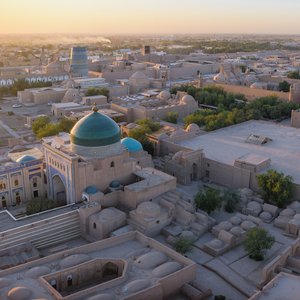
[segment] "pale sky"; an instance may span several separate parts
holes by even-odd
[[[0,0],[0,33],[97,33],[101,34],[146,33],[257,33],[300,34],[300,0],[50,0]]]

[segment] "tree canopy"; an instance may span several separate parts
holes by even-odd
[[[52,82],[38,82],[32,83],[28,82],[24,79],[18,79],[10,86],[6,86],[0,87],[0,97],[3,96],[12,96],[10,95],[16,96],[18,91],[22,91],[29,88],[34,88],[47,87],[52,86]]]
[[[258,261],[264,259],[266,252],[266,250],[270,249],[273,245],[275,241],[274,237],[268,234],[268,233],[265,229],[261,228],[251,228],[247,233],[246,238],[244,243],[244,247],[248,254],[250,258]]]
[[[50,122],[50,118],[47,116],[42,116],[33,121],[32,125],[32,129],[38,138],[41,138],[58,134],[60,132],[65,132],[69,133],[75,124],[76,122],[77,121],[65,118],[61,119],[58,123],[52,123]]]
[[[298,71],[290,71],[287,75],[288,78],[293,79],[300,79],[300,72]]]
[[[164,117],[164,121],[171,123],[172,123],[176,124],[178,119],[178,112],[168,112],[165,118]]]
[[[86,96],[90,96],[103,95],[107,97],[109,96],[109,90],[106,88],[97,88],[91,87],[89,88],[88,88],[86,92]]]
[[[274,204],[281,208],[285,207],[291,201],[293,194],[293,181],[291,176],[286,176],[282,173],[272,169],[265,173],[257,175],[258,184],[261,189],[264,200]]]
[[[180,253],[183,254],[184,254],[192,249],[193,242],[186,238],[180,237],[175,241],[174,246],[175,250]]]
[[[148,152],[149,154],[153,155],[154,151],[154,149],[153,145],[149,140],[146,135],[156,131],[160,129],[160,123],[147,118],[145,119],[141,119],[137,121],[136,120],[136,124],[140,125],[139,127],[132,129],[129,133],[129,137],[131,137],[139,141],[142,145],[144,150]]]
[[[300,108],[300,105],[295,103],[282,101],[276,96],[270,96],[258,98],[250,103],[244,101],[244,100],[242,95],[235,95],[229,94],[218,88],[212,87],[207,87],[200,92],[204,94],[204,98],[198,97],[199,91],[193,92],[196,94],[196,98],[200,104],[202,100],[208,105],[216,106],[216,110],[208,109],[201,109],[192,114],[184,117],[185,127],[192,123],[195,123],[207,131],[213,130],[240,123],[248,120],[255,119],[280,120],[290,116],[291,110]],[[189,90],[185,87],[182,87],[186,90]],[[237,100],[242,100],[245,102],[238,101]]]
[[[287,81],[283,81],[279,83],[279,91],[288,92],[290,91],[290,85]]]
[[[215,210],[220,208],[222,204],[222,199],[219,191],[215,189],[211,188],[208,188],[208,189],[200,191],[197,193],[194,199],[196,209],[200,209],[208,213],[209,214]]]

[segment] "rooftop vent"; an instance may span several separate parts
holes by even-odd
[[[258,145],[263,145],[269,142],[270,141],[271,141],[273,140],[267,137],[263,136],[262,136],[251,134],[250,134],[245,141],[246,143]]]

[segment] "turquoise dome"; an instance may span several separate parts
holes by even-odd
[[[99,191],[98,190],[95,186],[88,186],[85,190],[86,193],[89,194],[95,194]]]
[[[16,162],[20,163],[21,164],[25,164],[31,161],[33,161],[37,159],[37,158],[34,157],[29,155],[23,155],[23,156],[17,159]]]
[[[137,152],[143,150],[142,144],[138,141],[132,138],[128,137],[125,138],[121,140],[121,144],[130,152]]]
[[[95,147],[111,145],[120,141],[120,129],[116,122],[110,118],[98,112],[98,108],[93,108],[94,112],[93,112],[79,120],[72,129],[70,135],[71,142],[76,145],[90,147]]]
[[[121,185],[119,181],[115,180],[114,180],[110,183],[110,187],[113,188],[117,188]]]

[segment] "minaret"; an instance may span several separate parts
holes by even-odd
[[[40,57],[40,64],[42,67],[44,60],[45,62],[45,50],[43,46],[42,49]]]
[[[196,86],[198,87],[196,88],[202,88],[203,86],[203,77],[201,72],[200,71],[196,72],[198,73],[198,77]]]

